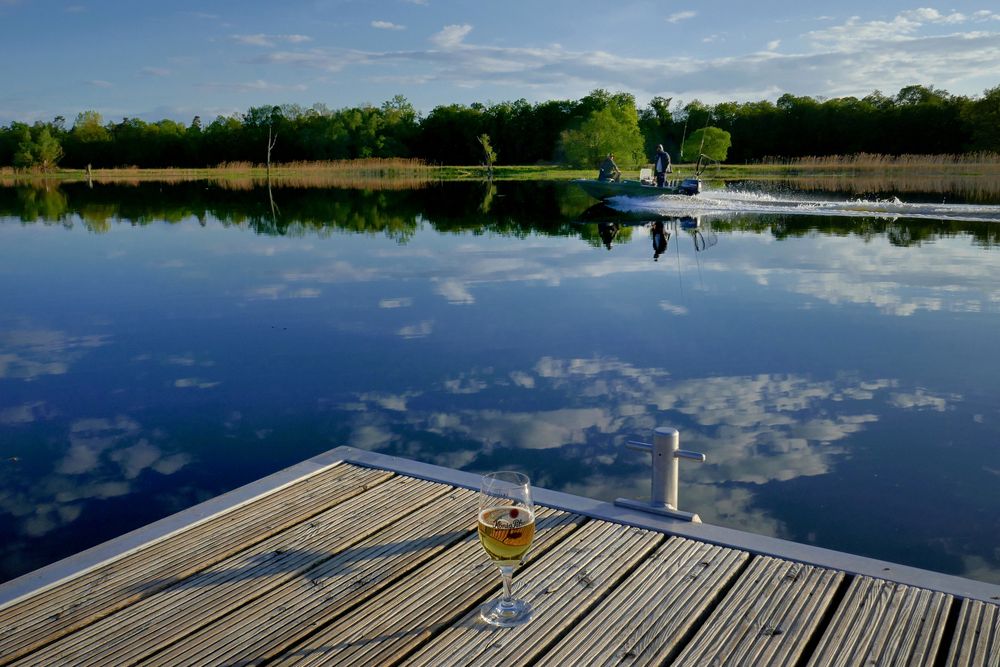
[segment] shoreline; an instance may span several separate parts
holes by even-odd
[[[710,165],[702,174],[705,179],[745,178],[764,180],[824,177],[878,176],[897,177],[1000,178],[1000,163],[947,161],[929,155],[926,161],[913,160],[898,164],[882,161],[826,161],[779,164]],[[19,172],[9,168],[0,169],[0,184],[97,182],[102,183],[129,182],[162,182],[252,180],[267,183],[268,171],[265,166],[240,165],[203,168],[124,168],[92,169],[59,169],[47,172]],[[395,164],[391,161],[373,166],[362,160],[331,163],[272,165],[269,180],[279,185],[288,180],[314,179],[319,182],[387,180],[450,181],[487,180],[484,169],[476,165],[426,165],[409,162]],[[593,177],[595,170],[570,168],[557,165],[494,166],[492,180],[567,180]],[[693,163],[674,164],[674,174],[681,175],[694,173]],[[639,170],[637,165],[622,168],[628,177]]]

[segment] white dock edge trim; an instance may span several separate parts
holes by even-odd
[[[475,490],[479,488],[480,475],[344,446],[333,449],[273,474],[0,585],[0,609],[74,576],[258,498],[338,463],[347,463],[394,472],[403,475]],[[899,564],[703,523],[693,523],[617,506],[611,503],[533,486],[533,498],[540,504],[597,519],[624,524],[750,552],[881,579],[941,592],[959,597],[1000,604],[1000,586]]]
[[[940,592],[963,598],[1000,604],[1000,585],[992,584],[895,563],[704,523],[694,523],[618,506],[611,503],[541,488],[533,487],[533,499],[540,504],[593,518],[637,527],[764,555],[842,571],[855,575],[867,576]],[[403,475],[460,486],[475,490],[479,487],[480,475],[348,447],[333,449],[348,463],[390,470]]]

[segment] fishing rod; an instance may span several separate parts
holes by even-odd
[[[707,128],[711,118],[711,112],[709,112],[706,118],[706,121],[704,126],[699,149],[699,155],[703,155],[703,150],[705,139],[707,132]]]
[[[683,160],[684,154],[684,145],[686,138],[686,133],[689,116],[685,116],[685,121],[684,128],[682,134],[682,141],[681,143],[679,159]]]

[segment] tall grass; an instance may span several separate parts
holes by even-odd
[[[844,192],[862,196],[883,192],[940,194],[943,198],[959,195],[973,201],[994,201],[1000,194],[1000,154],[993,152],[978,152],[969,154],[903,155],[897,156],[868,153],[834,156],[812,156],[796,158],[768,158],[757,164],[738,168],[750,170],[750,177],[785,179],[793,188]]]
[[[860,153],[852,155],[820,156],[812,156],[793,158],[764,158],[758,164],[764,166],[774,166],[800,170],[858,170],[871,171],[875,170],[948,172],[1000,174],[1000,154],[993,152],[977,152],[964,154],[917,155],[901,155],[897,156],[869,153]]]
[[[275,185],[310,187],[336,187],[366,189],[409,189],[423,186],[437,180],[439,168],[415,159],[387,158],[371,158],[367,159],[271,164],[270,180]],[[6,179],[34,181],[41,177],[57,179],[61,181],[89,181],[100,183],[134,184],[151,181],[174,183],[197,180],[206,180],[235,189],[249,189],[267,182],[268,172],[265,165],[246,162],[229,162],[210,168],[164,168],[152,169],[129,167],[91,170],[89,175],[82,170],[51,172],[44,174],[16,171],[10,168],[0,169],[0,175]]]
[[[1000,174],[945,174],[914,171],[858,171],[853,173],[842,172],[836,173],[788,173],[766,179],[773,183],[782,184],[794,190],[808,190],[828,192],[840,192],[855,196],[869,197],[873,194],[896,193],[901,195],[905,193],[938,194],[943,200],[958,196],[971,202],[994,203],[1000,198]]]

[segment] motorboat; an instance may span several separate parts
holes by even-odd
[[[572,181],[592,197],[601,201],[618,196],[641,197],[657,197],[667,195],[695,195],[701,192],[702,183],[699,178],[690,177],[665,182],[663,187],[658,187],[653,181],[644,179],[636,180],[624,179],[620,180],[576,179]]]
[[[577,179],[572,181],[592,197],[601,201],[617,196],[640,197],[657,197],[665,195],[682,195],[691,196],[699,194],[702,189],[701,175],[712,159],[705,155],[700,155],[696,164],[695,176],[665,181],[661,188],[654,183],[652,170],[648,168],[640,169],[639,180]]]

